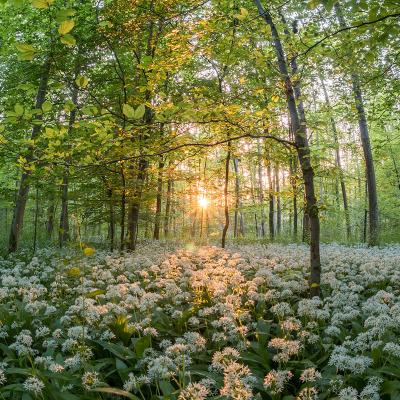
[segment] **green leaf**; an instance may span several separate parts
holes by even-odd
[[[72,20],[64,20],[60,25],[58,29],[59,34],[61,35],[65,35],[69,33],[74,27],[75,26],[75,22]]]
[[[106,292],[102,289],[99,289],[92,291],[86,294],[85,296],[88,298],[93,298],[97,296],[105,293]]]
[[[320,1],[318,0],[311,0],[307,3],[307,7],[310,9],[314,9],[318,7],[320,3]]]
[[[76,40],[72,35],[68,34],[66,34],[60,38],[60,41],[64,44],[68,45],[69,46],[74,46],[76,44]]]
[[[138,106],[134,113],[134,117],[135,119],[139,119],[143,118],[143,117],[145,113],[145,106],[146,105],[142,104]]]
[[[15,104],[14,108],[16,116],[18,116],[18,117],[23,115],[24,113],[24,108],[21,104],[17,103],[18,104]]]
[[[18,43],[14,46],[16,46],[17,50],[23,53],[31,52],[35,52],[36,51],[33,46],[25,43]]]
[[[175,390],[171,383],[168,381],[160,381],[159,384],[161,390],[164,396],[168,396],[172,394],[174,391]]]
[[[246,19],[249,14],[249,11],[245,8],[242,7],[240,10],[240,14],[236,14],[235,17],[236,18],[239,20],[242,20]]]
[[[76,108],[76,105],[70,100],[68,100],[64,105],[64,109],[65,111],[70,112]]]
[[[117,388],[107,387],[100,387],[90,390],[93,392],[98,392],[112,394],[120,396],[126,397],[132,400],[139,400],[139,398],[131,393],[128,392]]]
[[[136,339],[136,341],[134,343],[134,348],[138,358],[140,358],[143,354],[145,350],[151,346],[151,340],[149,336],[143,336],[143,337]]]
[[[31,45],[24,43],[18,43],[15,45],[20,54],[19,55],[19,59],[22,60],[32,60],[34,57],[36,53],[36,49]]]
[[[36,8],[41,9],[45,9],[49,7],[49,6],[53,4],[54,0],[32,0],[32,5]]]
[[[105,28],[105,27],[112,28],[113,26],[113,24],[109,21],[101,21],[99,24],[99,26]]]
[[[88,84],[89,81],[88,80],[85,76],[79,75],[75,81],[75,82],[78,87],[85,88]]]
[[[69,17],[74,16],[76,13],[77,12],[73,9],[62,9],[57,12],[56,17],[58,22],[61,23]]]
[[[130,118],[134,118],[135,116],[135,112],[133,108],[128,104],[124,104],[123,107],[123,113],[126,117]]]
[[[52,103],[48,101],[45,101],[42,105],[42,109],[44,113],[49,112],[52,108]]]

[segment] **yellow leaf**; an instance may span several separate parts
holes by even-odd
[[[88,79],[84,76],[80,76],[82,75],[78,76],[76,80],[75,81],[78,87],[80,87],[85,88],[88,84]]]
[[[71,31],[74,28],[75,24],[73,20],[64,20],[60,25],[58,29],[59,34],[61,35],[65,35]]]
[[[83,251],[85,256],[89,257],[93,255],[95,252],[95,250],[94,249],[90,247],[85,247]]]
[[[271,99],[272,99],[272,101],[276,103],[277,102],[279,101],[279,96],[275,95],[273,95]]]
[[[69,46],[74,46],[76,44],[76,40],[75,39],[72,35],[68,34],[61,36],[60,41],[64,44],[68,45]]]
[[[32,0],[32,5],[36,8],[40,9],[44,9],[48,8],[52,3],[53,5],[54,0]]]
[[[77,277],[81,275],[81,270],[77,267],[73,267],[69,269],[67,273],[68,273],[69,276],[73,277]]]

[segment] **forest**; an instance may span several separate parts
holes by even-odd
[[[400,2],[389,0],[0,0],[0,399],[48,400],[109,399],[154,400],[400,400]]]

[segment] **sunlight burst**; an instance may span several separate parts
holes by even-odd
[[[198,202],[200,207],[204,209],[208,207],[209,203],[209,200],[206,198],[202,196],[203,197],[199,197]]]

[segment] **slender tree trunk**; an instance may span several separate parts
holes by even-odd
[[[239,230],[242,230],[239,226],[239,217],[240,195],[240,182],[238,164],[239,160],[236,158],[232,159],[235,173],[235,203],[234,224],[234,236],[236,239],[239,235]]]
[[[61,210],[59,230],[59,246],[63,247],[64,243],[69,240],[69,212],[68,208],[69,176],[69,168],[70,167],[66,166],[64,172],[62,185],[61,190]],[[68,132],[68,136],[70,136],[72,132],[73,126],[75,122],[76,116],[76,107],[70,113],[69,117]],[[78,98],[78,87],[75,82],[73,82],[72,95],[72,102],[76,105]],[[75,74],[77,77],[79,73],[79,66],[77,63]]]
[[[230,142],[228,142],[228,149],[225,164],[225,170],[224,191],[224,207],[225,223],[223,229],[221,243],[221,247],[225,249],[226,241],[226,237],[229,226],[229,207],[228,202],[229,174],[229,167],[231,155]]]
[[[120,233],[120,250],[122,251],[124,250],[125,242],[125,227],[126,205],[126,184],[125,173],[123,168],[122,166],[120,172],[122,184],[121,204],[120,225],[121,232]]]
[[[10,231],[8,250],[9,253],[15,252],[18,247],[21,230],[23,223],[24,215],[30,187],[30,178],[32,173],[32,169],[24,169],[20,180],[18,193],[14,210],[13,218]],[[44,64],[41,76],[37,94],[35,108],[40,110],[44,102],[47,90],[51,64],[50,56]],[[41,129],[41,125],[34,125],[31,132],[31,138],[32,140],[36,139],[39,134]],[[31,145],[26,156],[27,165],[28,164],[33,161],[34,155],[34,149]],[[42,120],[42,114],[37,114],[34,119]]]
[[[258,140],[257,147],[258,165],[259,197],[259,201],[261,208],[261,236],[265,238],[265,220],[264,199],[264,192],[263,181],[262,156],[262,152],[260,143]]]
[[[132,251],[136,249],[139,225],[139,221],[140,205],[144,185],[147,166],[147,160],[141,156],[138,163],[138,173],[137,173],[135,189],[133,199],[132,198],[129,205],[128,216],[128,249]]]
[[[164,162],[162,158],[159,162],[158,172],[157,185],[156,209],[155,218],[155,223],[154,228],[153,239],[158,240],[160,239],[160,233],[162,201],[163,179],[163,174]]]
[[[310,220],[311,239],[310,248],[310,274],[309,278],[310,292],[311,296],[320,296],[321,263],[320,260],[320,233],[319,212],[315,194],[314,181],[314,171],[311,164],[309,143],[308,145],[305,117],[303,120],[304,111],[300,105],[297,109],[294,89],[288,70],[283,48],[278,32],[270,14],[267,10],[263,8],[259,0],[254,0],[262,17],[266,22],[270,26],[279,68],[280,73],[285,83],[285,88],[288,107],[291,119],[291,124],[294,134],[296,147],[304,181],[306,196],[306,210]],[[297,82],[294,88],[299,94],[300,88]]]
[[[340,145],[336,125],[335,119],[333,118],[331,106],[330,101],[327,90],[325,85],[324,78],[322,74],[320,74],[320,79],[325,99],[325,102],[328,108],[330,116],[331,127],[335,146],[335,153],[336,165],[338,169],[339,175],[339,179],[342,195],[346,226],[347,239],[349,240],[351,235],[350,212],[349,213],[348,199],[343,170],[340,152]]]
[[[36,252],[37,244],[37,230],[38,226],[39,208],[39,190],[37,185],[36,189],[35,208],[34,228],[33,248],[33,252],[35,253]]]
[[[61,248],[68,239],[69,241],[69,225],[68,202],[68,195],[69,177],[68,166],[64,174],[61,189],[61,212],[60,216],[59,237],[59,245]]]
[[[379,217],[378,202],[374,164],[368,128],[359,76],[354,70],[351,74],[352,88],[355,101],[355,105],[357,110],[359,127],[366,169],[366,174],[368,190],[369,231],[368,240],[368,244],[371,246],[378,245],[379,241]],[[334,6],[339,23],[342,29],[347,26],[338,1]],[[352,52],[349,48],[348,55],[351,61],[353,57]]]
[[[367,239],[368,221],[368,205],[367,207],[368,200],[367,202],[368,196],[368,184],[366,180],[365,185],[365,196],[364,207],[363,226],[363,232],[362,239],[363,243],[367,243]]]
[[[253,207],[255,207],[257,203],[256,199],[255,190],[256,183],[255,182],[255,173],[252,164],[249,165],[250,177],[250,187],[252,202]],[[259,236],[259,230],[258,223],[257,212],[254,212],[255,232],[255,237],[258,238]]]
[[[55,198],[53,190],[52,190],[50,194],[49,204],[47,208],[47,213],[46,230],[46,234],[48,239],[51,239],[53,234],[54,228],[54,224],[55,204]]]
[[[171,207],[172,193],[172,185],[173,181],[170,172],[169,173],[167,183],[166,203],[165,207],[164,228],[164,238],[168,238],[169,234],[170,222]],[[195,229],[196,215],[195,214],[193,225],[193,230],[191,231],[195,231]]]
[[[274,202],[273,183],[272,174],[271,159],[268,154],[267,165],[267,172],[269,191],[268,189],[269,209],[269,236],[271,241],[274,241],[275,232],[274,221]]]
[[[296,172],[296,163],[297,165],[296,159],[295,159],[291,157],[290,162],[290,179],[292,188],[293,196],[293,234],[294,241],[297,242],[298,230],[298,217],[297,196],[297,184],[296,179],[297,181]]]
[[[274,173],[275,179],[275,183],[276,203],[276,216],[277,214],[276,223],[276,230],[278,237],[281,233],[282,219],[281,208],[281,204],[280,185],[279,172],[279,168],[278,164],[275,164]]]
[[[114,203],[113,192],[112,188],[108,188],[109,208],[109,233],[110,247],[110,251],[112,252],[114,251],[115,233],[115,220]]]

